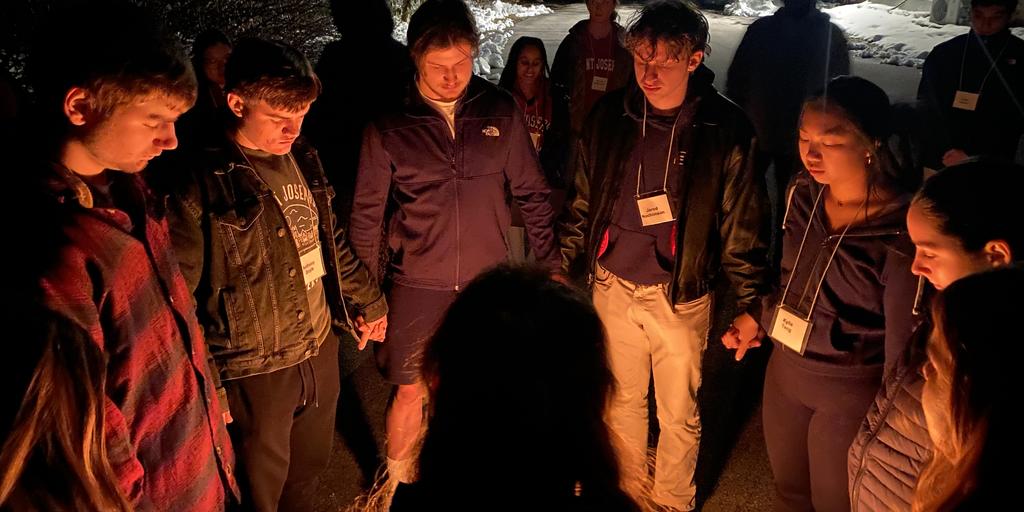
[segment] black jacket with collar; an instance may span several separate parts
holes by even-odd
[[[267,373],[292,366],[318,353],[320,339],[315,336],[300,258],[285,218],[272,192],[256,173],[236,145],[225,138],[217,145],[165,163],[163,188],[170,192],[169,217],[172,240],[181,270],[197,301],[197,315],[223,380]],[[328,183],[316,152],[300,138],[291,150],[320,214],[319,234],[327,275],[322,279],[334,325],[352,329],[352,319],[346,307],[346,300],[370,322],[387,314],[387,304],[377,284],[352,251],[331,207],[334,191]]]
[[[937,169],[942,167],[942,156],[950,149],[960,149],[972,156],[985,155],[1011,160],[1016,157],[1018,145],[1024,130],[1024,110],[1021,105],[1020,92],[1024,87],[1024,40],[1006,30],[986,38],[980,37],[972,30],[935,46],[926,59],[923,66],[917,96],[926,118],[929,136],[923,149],[924,164]],[[958,90],[980,94],[974,111],[952,107]]]
[[[524,121],[510,95],[475,75],[455,107],[454,138],[445,118],[424,101],[414,85],[403,109],[379,117],[368,126],[364,135],[350,225],[351,242],[357,254],[377,276],[388,272],[394,282],[413,287],[457,290],[487,268],[507,260],[510,218],[506,189],[518,204],[525,222],[529,243],[539,263],[555,271],[558,263],[553,225],[554,213],[547,199],[550,193]]]
[[[738,310],[758,318],[761,297],[768,284],[770,271],[767,253],[770,237],[770,211],[766,196],[764,176],[754,171],[753,164],[754,135],[750,123],[739,108],[717,92],[712,85],[713,73],[702,65],[691,75],[686,102],[696,102],[693,121],[677,139],[678,149],[692,140],[676,193],[670,199],[677,218],[673,278],[669,287],[669,299],[676,304],[696,300],[713,289],[713,282],[721,271],[735,288]],[[609,224],[614,202],[625,186],[622,181],[641,129],[644,95],[634,83],[625,89],[609,93],[594,108],[578,141],[573,173],[575,184],[560,222],[560,239],[563,270],[573,277],[591,280],[600,245]]]

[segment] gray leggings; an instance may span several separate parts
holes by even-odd
[[[850,510],[847,469],[847,453],[881,383],[882,367],[865,367],[862,372],[840,366],[833,372],[808,368],[808,363],[793,361],[794,355],[781,353],[783,349],[777,345],[770,359],[765,380],[763,400],[763,422],[768,454],[773,471],[776,491],[775,511],[801,511],[834,512]]]

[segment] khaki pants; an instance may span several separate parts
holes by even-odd
[[[609,408],[607,422],[612,432],[623,475],[624,487],[635,495],[640,493],[647,476],[648,422],[648,394],[650,378],[653,373],[660,429],[651,497],[657,504],[683,510],[693,510],[695,503],[694,471],[697,459],[701,428],[696,400],[701,381],[702,356],[707,344],[712,306],[711,294],[688,303],[671,306],[667,298],[667,285],[640,285],[620,278],[598,265],[592,299],[607,331],[609,363],[618,385]]]

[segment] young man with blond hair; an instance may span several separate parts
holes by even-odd
[[[549,190],[524,122],[511,96],[472,73],[479,37],[471,14],[463,0],[428,0],[411,16],[408,33],[409,47],[417,72],[404,108],[378,118],[365,130],[350,226],[353,245],[362,261],[390,279],[391,328],[386,343],[378,347],[377,360],[388,381],[397,386],[387,419],[387,458],[393,478],[409,482],[413,477],[408,468],[414,443],[420,432],[425,394],[419,371],[419,355],[423,345],[460,289],[482,271],[507,259],[510,216],[506,190],[521,208],[530,245],[539,262],[552,270],[557,267],[552,210],[548,202]],[[385,247],[391,257],[382,265],[379,261]],[[388,225],[387,241],[380,236]]]

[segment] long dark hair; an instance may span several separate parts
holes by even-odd
[[[516,92],[517,68],[518,59],[525,48],[531,46],[535,48],[539,51],[543,63],[541,79],[539,83],[539,88],[547,87],[548,80],[550,75],[550,67],[548,63],[548,58],[545,46],[542,40],[538,38],[529,36],[522,36],[515,41],[509,51],[508,59],[505,68],[503,68],[499,81],[499,86],[511,92]]]
[[[614,381],[607,362],[604,329],[592,305],[580,292],[555,282],[543,270],[501,266],[478,277],[457,297],[425,351],[422,372],[430,390],[431,414],[419,458],[419,485],[453,505],[465,498],[470,503],[482,496],[499,496],[509,504],[555,504],[575,499],[600,505],[602,510],[631,510],[636,507],[619,487],[619,471],[603,416]]]
[[[37,309],[33,317],[21,317],[23,325],[38,327],[39,335],[27,339],[41,350],[34,367],[28,362],[29,373],[20,386],[4,391],[15,401],[6,401],[2,411],[4,440],[0,453],[0,508],[14,510],[89,511],[101,512],[114,511],[129,512],[132,508],[119,486],[118,479],[108,460],[105,424],[105,356],[82,329],[57,315]],[[27,363],[26,358],[15,357],[21,365]]]
[[[1024,299],[1020,292],[1024,287],[1024,267],[1010,266],[978,273],[957,280],[936,297],[933,313],[936,331],[930,341],[929,351],[945,354],[945,363],[933,364],[933,378],[946,380],[950,387],[949,402],[942,405],[950,424],[940,428],[934,458],[924,470],[916,488],[913,506],[915,512],[957,510],[990,510],[1016,499],[1015,472],[1006,470],[1018,464],[1021,444],[1016,417],[1019,400],[1019,366],[1024,357],[1024,349],[1015,335],[1007,336],[1007,325],[1024,311]],[[934,431],[938,426],[929,424],[929,430]]]
[[[1024,258],[1024,219],[1020,216],[1019,197],[1024,188],[1024,167],[1008,163],[981,160],[969,162],[944,169],[926,181],[913,200],[928,216],[936,221],[940,232],[959,240],[967,252],[974,253],[981,251],[986,243],[995,240],[1003,240],[1007,242],[1015,258]]]

